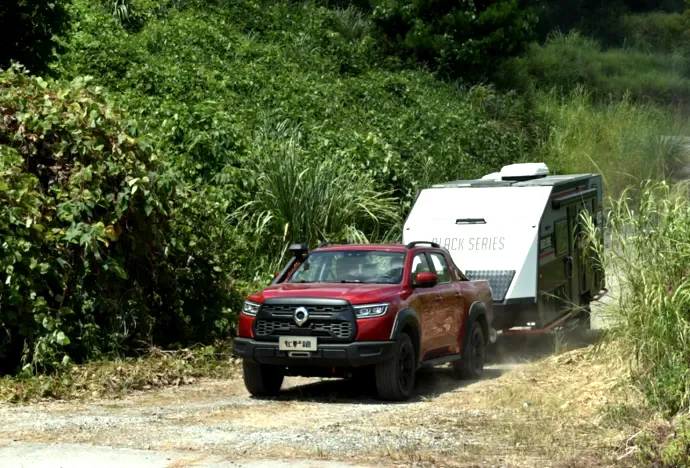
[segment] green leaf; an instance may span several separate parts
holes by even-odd
[[[57,343],[63,346],[70,344],[70,341],[68,337],[61,331],[57,333],[56,340]]]

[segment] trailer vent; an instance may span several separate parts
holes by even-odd
[[[486,280],[488,281],[492,291],[493,299],[496,302],[503,302],[515,274],[515,270],[469,270],[464,272],[467,277],[472,280]]]

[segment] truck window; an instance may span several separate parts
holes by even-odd
[[[317,283],[321,282],[342,283],[399,284],[402,280],[405,258],[405,253],[399,252],[346,250],[348,251],[333,251],[313,252],[298,268],[288,281],[292,283]]]
[[[431,253],[430,256],[436,273],[438,277],[438,283],[449,283],[451,280],[450,272],[446,260],[443,255],[436,253]]]
[[[425,254],[419,254],[414,257],[411,270],[412,272],[412,283],[416,282],[417,274],[424,272],[430,272],[432,271],[430,267],[427,259]]]
[[[568,225],[567,220],[562,220],[555,223],[556,251],[556,256],[560,256],[569,253],[569,244]]]

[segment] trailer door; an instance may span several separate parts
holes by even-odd
[[[567,297],[570,302],[569,306],[580,306],[582,296],[587,290],[587,273],[585,263],[583,233],[584,229],[581,216],[590,211],[585,202],[579,202],[567,207],[568,217],[569,235],[569,254],[565,260],[566,273],[568,278]]]

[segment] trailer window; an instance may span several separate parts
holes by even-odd
[[[449,283],[451,280],[449,269],[446,260],[441,254],[433,253],[430,254],[434,268],[438,277],[438,283]]]
[[[562,220],[555,224],[556,250],[556,256],[560,256],[569,253],[569,244],[568,225],[567,220]]]

